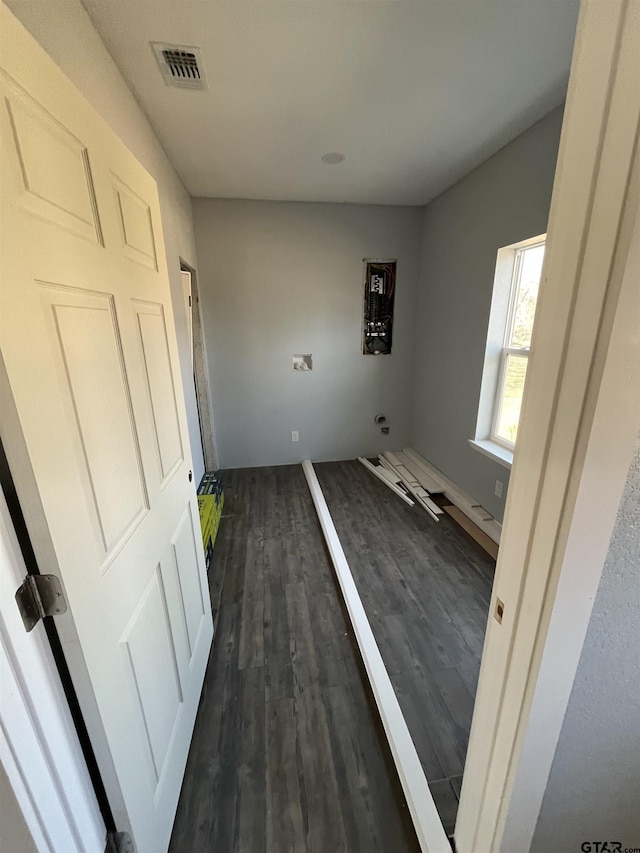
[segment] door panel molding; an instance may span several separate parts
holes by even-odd
[[[26,210],[58,227],[69,230],[84,238],[102,245],[103,241],[87,147],[81,141],[33,98],[9,75],[1,71],[9,92],[4,100],[13,134],[14,145],[24,183],[24,194],[20,202]],[[64,183],[54,180],[59,171],[53,164],[66,159],[66,175],[73,175],[74,180]]]
[[[137,320],[139,339],[143,357],[146,383],[150,401],[156,440],[156,445],[162,473],[162,486],[171,477],[184,458],[184,453],[178,418],[175,388],[171,371],[169,348],[164,310],[161,304],[132,300]]]
[[[152,215],[150,205],[116,174],[112,173],[121,229],[123,254],[131,260],[156,271],[158,267]]]

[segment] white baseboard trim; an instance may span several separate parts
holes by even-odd
[[[310,460],[305,460],[302,464],[319,520],[336,573],[351,623],[403,789],[422,853],[451,853],[451,847],[439,817],[419,758],[365,611],[318,480]]]

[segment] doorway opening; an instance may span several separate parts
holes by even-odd
[[[185,310],[187,318],[191,363],[199,424],[199,428],[205,471],[214,471],[218,466],[213,427],[213,420],[209,390],[209,379],[198,288],[198,282],[196,270],[180,258],[180,267]]]

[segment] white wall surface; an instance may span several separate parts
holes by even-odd
[[[317,461],[342,459],[400,448],[408,440],[413,357],[413,332],[422,214],[421,208],[194,199],[194,215],[200,271],[200,300],[208,346],[213,397],[216,405],[216,435],[221,464],[224,468],[295,463],[307,457]],[[391,355],[369,356],[362,355],[363,263],[364,258],[394,258],[398,260],[393,349]],[[313,372],[293,373],[291,355],[312,353]],[[392,433],[382,436],[373,416],[385,413]],[[291,443],[291,430],[299,430],[300,442]]]
[[[197,266],[190,199],[147,120],[112,59],[80,0],[9,0],[6,4],[156,180],[158,186],[173,305],[177,332],[182,378],[185,394],[195,480],[198,484],[204,470],[186,317],[180,273],[180,257],[197,270]]]
[[[468,443],[475,433],[497,251],[503,247],[546,232],[562,119],[562,109],[556,109],[428,205],[425,211],[416,330],[415,374],[411,436],[411,445],[501,521],[503,516],[510,471],[470,447]],[[502,499],[493,494],[497,478],[505,484]]]
[[[534,836],[531,853],[545,853],[552,850],[579,851],[585,841],[620,841],[622,848],[640,848],[640,730],[637,722],[640,705],[640,435],[631,466],[590,621]]]

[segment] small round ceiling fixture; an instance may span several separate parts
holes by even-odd
[[[344,154],[337,152],[331,152],[322,156],[321,159],[325,164],[334,165],[341,163],[346,159]]]

